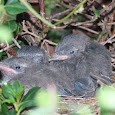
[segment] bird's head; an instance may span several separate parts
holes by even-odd
[[[18,76],[17,75],[25,73],[25,70],[26,72],[28,68],[32,68],[35,64],[30,60],[28,60],[22,57],[11,57],[13,58],[9,58],[4,61],[0,63],[0,67],[1,73],[2,73],[1,78],[3,81],[3,82],[7,82],[14,77]]]
[[[82,53],[83,52],[84,52],[86,47],[90,42],[86,36],[85,35],[75,34],[71,34],[73,35],[69,35],[63,38],[64,39],[60,41],[56,47],[55,52],[51,59],[50,60],[50,61],[55,60],[64,60],[69,59],[73,57],[79,57]]]

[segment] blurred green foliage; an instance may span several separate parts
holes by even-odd
[[[27,8],[23,5],[21,4],[19,0],[10,0],[4,1],[6,0],[1,0],[0,5],[0,25],[3,25],[4,24],[10,28],[11,28],[12,33],[13,32],[16,31],[17,27],[16,18],[17,14],[27,11]]]
[[[5,43],[6,45],[7,41],[9,44],[12,40],[13,36],[12,31],[8,26],[3,25],[1,26],[0,27],[0,42]]]
[[[24,97],[23,95],[25,87],[20,85],[21,84],[17,81],[15,81],[11,86],[9,83],[5,84],[2,86],[2,90],[0,90],[0,115],[20,115],[22,111],[28,109],[32,111],[26,112],[27,114],[25,115],[39,115],[37,114],[43,115],[47,115],[51,114],[52,115],[56,113],[58,108],[65,110],[68,109],[68,111],[72,111],[71,110],[74,112],[70,115],[89,115],[93,114],[94,109],[95,108],[90,105],[86,104],[78,104],[76,103],[67,105],[66,103],[60,103],[60,100],[58,96],[57,95],[55,88],[53,89],[51,86],[47,91],[45,90],[40,90],[40,87],[34,87],[28,91],[28,92]],[[96,95],[97,99],[97,104],[98,102],[100,109],[101,107],[101,115],[115,115],[115,85],[109,86],[104,85],[97,91]],[[15,109],[10,109],[8,108],[8,104],[13,105]],[[61,104],[63,105],[60,105]]]
[[[7,84],[3,84],[2,89],[0,91],[0,115],[11,115],[11,113],[12,111],[13,115],[20,115],[21,112],[25,109],[29,107],[35,107],[36,105],[36,101],[34,99],[36,94],[40,89],[40,87],[34,87],[28,91],[28,92],[24,97],[23,95],[25,87],[26,86],[21,86],[19,82],[20,81],[15,81],[12,85],[8,83]],[[9,110],[8,107],[7,103],[12,105],[14,106],[14,110]]]
[[[19,25],[16,21],[16,16],[21,13],[27,11],[27,8],[19,2],[21,1],[19,0],[0,0],[0,42],[5,43],[5,45],[8,41],[8,44],[12,44],[12,42],[13,44],[12,39],[14,35],[15,37],[20,30]],[[2,56],[3,59],[3,53],[0,53],[0,57]]]
[[[115,84],[111,85],[113,86],[108,86],[104,85],[101,87],[97,93],[97,99],[101,109],[101,115],[115,115]]]

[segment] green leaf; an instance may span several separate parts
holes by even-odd
[[[24,97],[21,102],[19,112],[18,110],[19,113],[23,110],[28,107],[34,107],[38,104],[36,104],[36,100],[34,99],[36,95],[40,89],[40,87],[33,87],[33,89],[32,87]]]
[[[10,99],[11,101],[15,101],[14,96],[13,98],[14,92],[12,89],[12,86],[8,83],[5,85],[4,83],[2,87],[2,92],[4,96],[6,99]]]
[[[8,94],[12,94],[13,96],[14,91],[13,93],[12,87],[8,82],[7,84],[3,84],[2,88],[2,92],[5,97],[8,98]]]
[[[108,33],[107,32],[103,34],[103,37],[107,35]]]
[[[3,5],[0,5],[0,25],[7,23],[9,21],[16,20],[16,15],[11,15],[7,14],[6,10],[5,10]]]
[[[4,7],[5,6],[0,4],[0,26],[4,23],[7,18],[7,14],[4,8]]]
[[[17,28],[15,32],[15,37],[21,30],[20,26],[19,28],[19,23],[17,23]]]
[[[5,99],[2,101],[2,105],[4,103],[14,104],[15,102],[14,98],[12,97],[9,99]]]
[[[2,55],[2,52],[0,52],[0,59]],[[1,81],[0,80],[0,82],[1,82]]]
[[[98,33],[96,36],[96,41],[98,39],[101,33]]]
[[[12,15],[16,15],[23,12],[27,11],[27,8],[18,1],[17,2],[13,2],[5,6],[5,8],[6,12]]]
[[[40,89],[40,87],[33,87],[33,89],[32,87],[24,97],[22,100],[22,102],[34,99],[36,94],[37,94]]]
[[[98,10],[94,10],[94,15],[95,13],[96,18],[100,15],[100,11]]]
[[[19,81],[15,81],[11,86],[8,82],[7,85],[3,85],[2,89],[3,93],[3,96],[4,94],[5,98],[10,99],[10,100],[15,102],[15,98],[16,98],[18,102],[19,102],[21,98],[24,91],[25,87],[20,85]]]
[[[16,15],[8,15],[7,18],[8,18],[7,21],[11,21],[16,20]]]
[[[8,115],[9,110],[6,104],[1,104],[1,110],[3,111],[1,111],[3,115]]]
[[[9,21],[6,23],[4,24],[10,28],[12,32],[16,31],[17,27],[17,25],[16,21]]]
[[[14,110],[10,110],[8,114],[9,115],[16,115],[18,113]]]
[[[20,85],[22,84],[19,83],[19,81],[15,81],[12,85],[13,91],[16,93],[20,92],[21,89],[21,91],[24,90],[24,87]],[[22,93],[23,93],[23,92],[22,91]]]
[[[14,92],[14,96],[17,100],[19,102],[24,92],[25,86],[21,86],[19,82],[20,81],[16,81],[12,84],[12,88]]]
[[[15,81],[12,85],[12,87],[15,93],[16,93],[20,90],[21,86],[19,82],[20,81]]]
[[[26,101],[23,101],[25,102],[21,103],[19,111],[20,112],[26,108],[29,107],[34,107],[38,104],[36,104],[36,100],[30,100]]]

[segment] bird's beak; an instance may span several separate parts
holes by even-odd
[[[69,56],[65,55],[54,55],[50,58],[52,59],[49,59],[49,61],[58,60],[65,60],[71,58]]]
[[[0,70],[2,70],[6,72],[11,73],[17,74],[18,73],[14,70],[6,66],[2,63],[0,63]]]

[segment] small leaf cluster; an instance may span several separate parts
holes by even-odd
[[[12,32],[16,31],[17,27],[16,18],[17,14],[19,14],[28,10],[27,9],[24,5],[21,4],[19,0],[7,0],[5,3],[5,0],[1,0],[0,3],[0,25],[6,24],[4,25],[7,25],[10,29],[11,27]]]
[[[20,81],[15,81],[12,85],[8,83],[7,84],[3,84],[2,89],[0,95],[0,115],[20,115],[20,113],[24,110],[29,107],[34,107],[36,106],[36,102],[34,98],[36,94],[36,91],[37,93],[40,89],[40,87],[34,87],[28,91],[28,93],[24,96],[23,97],[25,86],[21,86],[19,82]],[[14,109],[9,110],[8,106],[10,104],[12,107],[12,104]]]
[[[92,21],[96,21],[100,15],[100,11],[98,10],[94,10],[94,12],[95,18],[93,19],[90,20]]]

